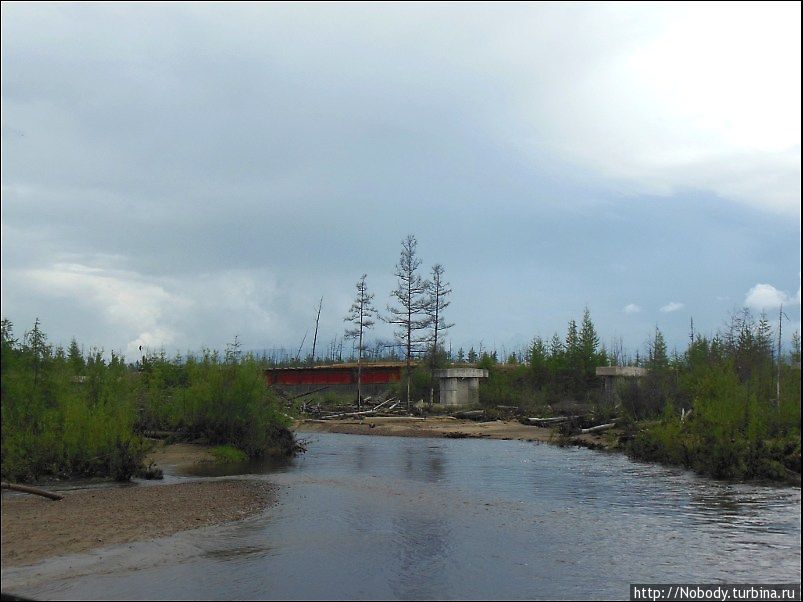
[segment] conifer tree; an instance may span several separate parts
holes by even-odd
[[[431,330],[432,347],[431,368],[435,368],[440,345],[439,341],[440,335],[445,333],[449,328],[453,327],[454,323],[447,323],[442,312],[451,304],[447,297],[452,293],[449,283],[444,280],[445,270],[441,264],[435,264],[432,268],[428,291],[429,297],[425,309]]]
[[[346,330],[345,337],[353,339],[357,342],[357,360],[358,364],[357,383],[357,393],[358,409],[361,408],[362,398],[362,383],[361,378],[362,360],[364,349],[364,337],[365,331],[373,327],[375,323],[376,312],[372,304],[373,295],[368,292],[366,283],[367,275],[363,274],[356,284],[357,293],[348,313],[344,320],[352,324],[353,328]]]
[[[417,255],[417,240],[411,233],[402,242],[402,251],[394,272],[397,278],[397,288],[391,292],[391,296],[399,305],[395,306],[388,305],[385,321],[399,327],[394,334],[404,348],[405,352],[407,390],[406,403],[409,409],[410,401],[410,384],[412,360],[412,354],[421,352],[429,337],[419,334],[429,328],[430,320],[427,312],[429,301],[428,295],[429,285],[418,273],[421,262]]]
[[[579,335],[580,358],[584,381],[586,386],[593,386],[594,382],[596,378],[595,369],[598,364],[599,360],[597,353],[599,345],[599,339],[590,315],[588,308],[586,307],[584,313]]]

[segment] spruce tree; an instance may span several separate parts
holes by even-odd
[[[596,378],[595,369],[599,362],[597,352],[599,345],[599,339],[593,323],[591,319],[589,311],[587,307],[584,312],[581,326],[579,336],[580,358],[584,381],[587,387],[593,386]]]

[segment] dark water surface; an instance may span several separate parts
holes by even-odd
[[[627,599],[630,582],[801,582],[801,498],[799,489],[723,483],[700,478],[683,471],[632,462],[621,455],[513,441],[430,439],[312,434],[306,455],[285,466],[262,465],[250,470],[280,485],[279,503],[259,517],[135,546],[114,556],[91,555],[44,563],[54,576],[24,593],[45,598],[132,599],[136,598],[411,599],[477,598],[512,599]]]

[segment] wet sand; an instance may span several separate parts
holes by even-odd
[[[557,443],[607,449],[615,447],[613,440],[604,433],[579,435],[562,439],[553,429],[526,425],[516,421],[497,421],[481,422],[444,417],[415,418],[411,417],[373,417],[360,420],[302,420],[297,422],[294,427],[297,432],[324,432],[366,435],[439,438],[448,437],[465,437]]]
[[[183,468],[197,464],[216,462],[215,458],[207,446],[189,443],[180,443],[166,444],[162,441],[154,442],[154,447],[146,457],[146,464],[151,461],[162,468],[173,467],[177,468],[180,473]]]
[[[262,481],[232,480],[216,480],[173,484],[135,484],[63,491],[65,498],[57,502],[30,495],[2,495],[2,567],[7,567],[31,564],[48,557],[83,552],[97,548],[164,537],[183,531],[240,519],[253,515],[275,502],[274,486]],[[603,448],[613,448],[612,440],[602,435],[583,435],[561,439],[553,429],[524,425],[515,421],[480,422],[443,417],[420,418],[404,417],[375,417],[370,419],[329,421],[312,420],[298,421],[294,428],[299,433],[329,432],[361,435],[440,438],[463,437],[572,444]],[[194,465],[215,462],[207,446],[181,443],[168,445],[158,442],[147,459],[175,474]]]
[[[94,489],[64,491],[64,500],[54,501],[31,495],[4,495],[2,502],[2,568],[33,563],[46,557],[87,551],[94,548],[167,536],[178,532],[240,519],[257,513],[275,502],[275,488],[268,483],[259,481],[218,480],[174,484],[132,485]]]

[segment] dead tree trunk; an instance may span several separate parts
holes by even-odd
[[[38,488],[22,485],[5,482],[2,482],[1,487],[4,489],[12,490],[30,494],[42,496],[54,500],[59,500],[64,499],[62,495],[51,492]]]

